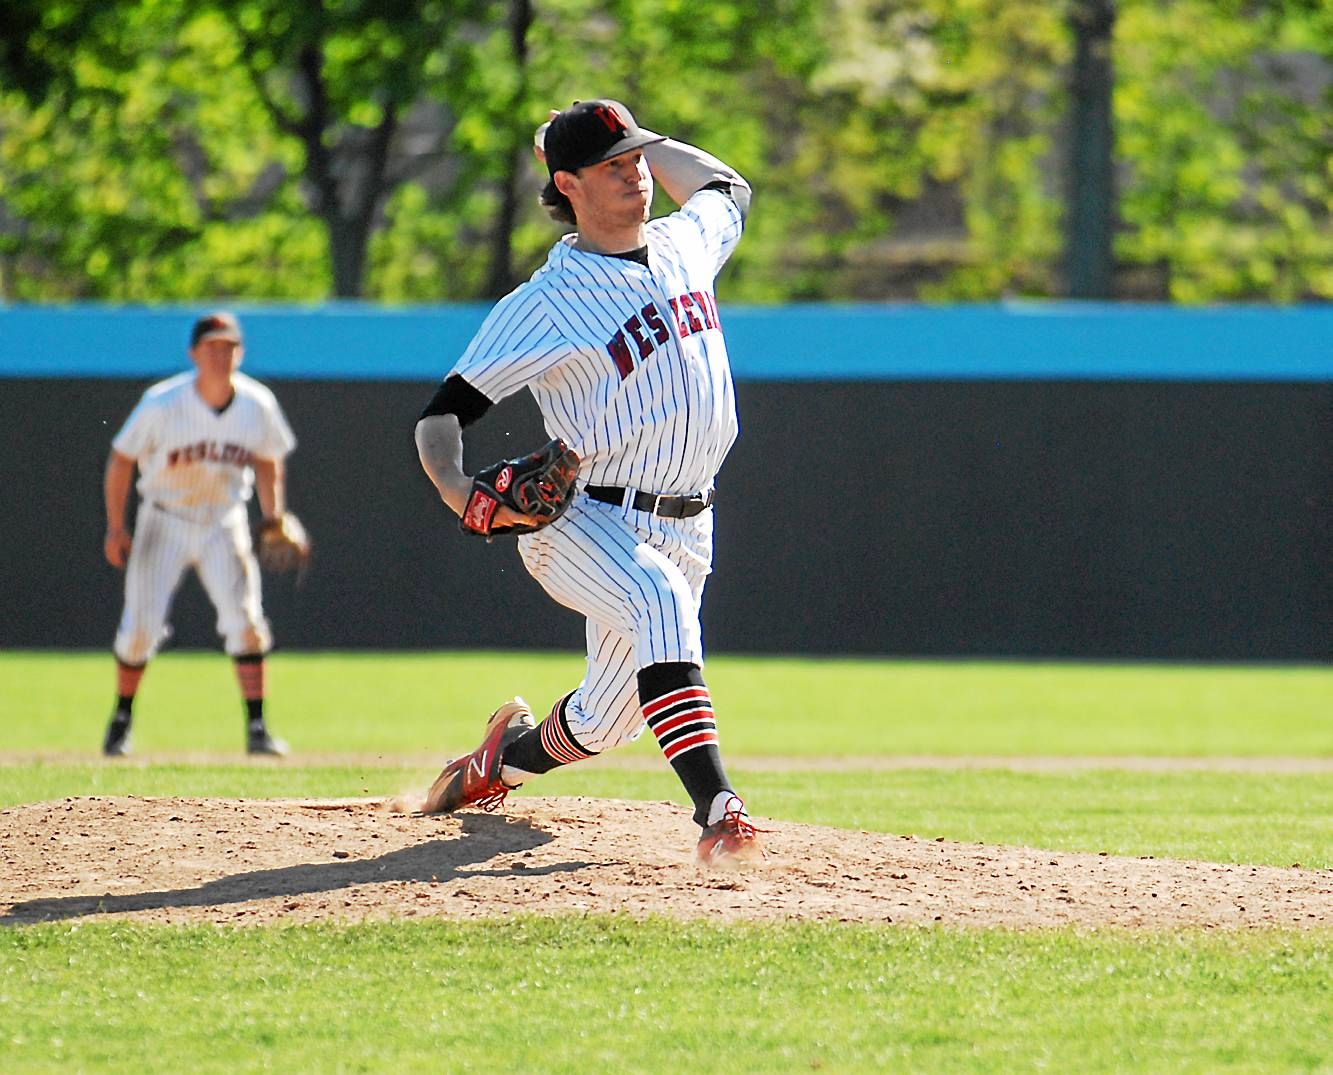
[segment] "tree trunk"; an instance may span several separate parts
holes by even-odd
[[[1113,298],[1113,224],[1115,217],[1112,96],[1113,86],[1112,39],[1116,14],[1114,0],[1072,0],[1069,21],[1074,36],[1075,52],[1071,83],[1071,151],[1066,219],[1066,259],[1067,293],[1071,298],[1104,299]]]
[[[331,219],[325,218],[329,236],[332,277],[334,297],[338,299],[352,299],[361,297],[362,293],[365,258],[368,238],[368,227],[363,221],[338,217]]]
[[[512,237],[519,216],[520,178],[525,157],[528,152],[528,139],[525,133],[509,149],[500,186],[500,204],[490,240],[489,267],[485,284],[485,298],[500,298],[517,284],[513,263]],[[511,0],[509,22],[511,46],[518,77],[512,104],[515,110],[525,101],[527,88],[527,34],[533,20],[531,0]]]
[[[314,192],[314,208],[327,228],[334,296],[339,299],[359,299],[363,292],[366,256],[376,208],[388,192],[385,181],[389,148],[398,125],[396,107],[388,101],[384,104],[380,124],[366,132],[363,147],[345,142],[335,150],[349,162],[338,168],[324,138],[333,121],[322,74],[322,51],[315,45],[301,50],[298,66],[309,101],[306,114],[295,128],[306,147],[306,178]]]

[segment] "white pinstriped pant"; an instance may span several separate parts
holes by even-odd
[[[703,646],[699,615],[704,583],[711,570],[713,522],[711,509],[691,519],[666,519],[579,495],[561,520],[537,533],[519,537],[519,551],[527,570],[556,601],[586,616],[587,662],[585,677],[566,707],[566,719],[577,742],[589,751],[600,752],[637,739],[645,727],[638,694],[637,671],[657,662],[688,662],[703,666]]]
[[[260,573],[253,551],[246,512],[238,510],[221,523],[199,524],[171,514],[145,501],[138,511],[131,552],[125,573],[125,601],[113,652],[124,663],[135,665],[148,661],[171,634],[167,621],[172,600],[186,568],[194,567],[217,613],[216,631],[224,638],[228,655],[268,652],[272,645],[271,629],[263,614]]]

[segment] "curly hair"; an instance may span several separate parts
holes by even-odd
[[[557,188],[553,179],[548,182],[539,195],[539,202],[546,210],[549,216],[554,220],[561,223],[577,226],[577,219],[572,205],[568,197]]]

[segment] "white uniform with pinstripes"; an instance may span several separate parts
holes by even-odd
[[[234,374],[235,397],[220,415],[199,397],[192,370],[154,385],[147,390],[111,444],[115,451],[136,461],[140,472],[137,488],[141,498],[125,580],[125,603],[113,651],[126,664],[139,665],[151,658],[170,633],[167,623],[172,598],[186,568],[194,567],[217,612],[217,628],[230,655],[268,652],[273,639],[262,609],[260,573],[253,552],[246,505],[254,486],[252,459],[282,460],[295,447],[296,440],[271,390],[244,374]]]
[[[714,280],[740,238],[744,218],[731,197],[707,188],[693,195],[677,213],[647,223],[648,265],[577,250],[570,235],[555,245],[544,267],[496,306],[453,371],[495,403],[527,386],[539,403],[549,435],[564,439],[581,458],[580,484],[619,486],[656,494],[685,495],[709,490],[737,434],[734,388],[713,294]],[[598,752],[638,737],[644,726],[637,693],[637,670],[658,662],[704,662],[698,609],[712,560],[712,509],[689,519],[667,519],[628,507],[597,502],[580,493],[566,514],[552,526],[518,539],[524,565],[553,598],[587,617],[587,673],[565,709],[570,729],[583,748]]]

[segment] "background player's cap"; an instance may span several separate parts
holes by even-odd
[[[213,312],[200,317],[195,323],[191,332],[190,343],[191,348],[207,339],[229,339],[238,343],[242,342],[241,330],[235,316],[227,312]]]
[[[552,119],[544,134],[544,151],[548,168],[552,176],[558,170],[571,171],[606,160],[645,145],[666,140],[664,136],[647,132],[640,128],[624,104],[610,99],[596,99],[587,101],[578,101]]]

